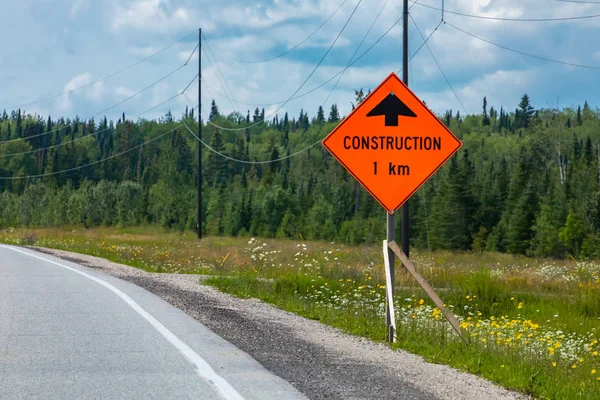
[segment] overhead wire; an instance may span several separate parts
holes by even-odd
[[[99,160],[83,165],[71,168],[53,172],[49,173],[33,175],[23,176],[19,176],[1,177],[0,175],[0,180],[15,180],[32,179],[46,177],[74,171],[89,167],[109,160],[131,152],[151,143],[175,131],[183,126],[182,123],[175,128],[160,135],[136,146],[129,149],[110,156],[103,159]]]
[[[220,73],[226,88],[231,96],[231,97],[236,104],[237,106],[233,108],[239,112],[237,113],[241,112],[239,110],[239,104],[237,104],[237,101],[235,96],[234,95],[220,66],[220,64],[215,54],[212,49],[212,45],[209,40],[208,40],[204,34],[202,34],[206,44],[204,47],[208,49],[208,50],[211,54],[216,66],[219,73]],[[206,52],[205,50],[205,54],[207,54]]]
[[[505,50],[529,57],[549,62],[565,65],[569,66],[582,68],[596,70],[600,70],[600,67],[579,64],[567,62],[536,55],[518,50],[496,43],[484,38],[466,31],[448,22],[446,22],[447,25],[469,36],[489,44]]]
[[[200,143],[216,154],[231,161],[247,164],[266,164],[279,161],[282,161],[302,153],[316,146],[322,142],[322,139],[294,153],[276,160],[256,161],[251,161],[236,159],[226,155],[216,150],[203,141],[186,125],[185,125],[188,130]],[[357,59],[353,63],[357,61],[380,41],[402,18],[401,16],[374,44]],[[408,58],[411,60],[417,55],[424,45],[424,43]],[[201,106],[199,109],[199,116],[201,117],[204,112],[206,118],[206,112]],[[341,73],[341,72],[332,77],[328,81],[332,80]],[[425,40],[427,40],[432,36],[431,35]],[[190,99],[187,100],[192,103]]]
[[[325,59],[337,42],[342,34],[345,30],[350,21],[363,0],[359,0],[353,10],[351,14],[348,18],[340,31],[334,40],[320,60],[308,76],[290,97],[282,104],[272,113],[266,118],[270,119],[272,117],[288,103],[304,86],[310,79],[321,65]],[[265,118],[251,125],[240,128],[229,128],[218,126],[207,119],[208,123],[220,129],[227,131],[239,131],[247,129],[258,125],[264,122]]]
[[[227,89],[224,82],[221,79],[221,78],[213,65],[207,52],[203,50],[205,56],[209,64],[211,69],[215,71],[215,76],[217,80],[217,81],[225,93],[227,93]],[[234,106],[233,101],[235,101],[237,105],[238,102],[232,95],[228,94],[225,97],[227,98],[232,108],[232,110],[235,110],[239,108],[239,107]],[[204,74],[201,74],[201,80],[205,81],[203,77],[202,76]]]
[[[360,42],[353,54],[350,58],[346,67],[340,75],[339,75],[337,80],[324,101],[322,105],[325,105],[337,87],[347,68],[351,65],[352,61],[360,49],[371,31],[386,7],[389,1],[390,0],[386,0],[379,12]]]
[[[267,164],[282,161],[300,154],[321,143],[321,140],[310,145],[298,151],[286,156],[277,159],[265,161],[249,161],[236,159],[228,156],[218,151],[202,140],[184,123],[185,128],[204,146],[211,151],[216,154],[228,160],[240,163],[249,164],[257,164],[255,165],[263,164]]]
[[[550,18],[518,18],[496,17],[479,15],[471,14],[445,9],[444,10],[445,13],[459,16],[486,20],[490,20],[512,22],[554,22],[576,20],[589,19],[596,18],[600,17],[600,14],[587,15],[581,16],[566,17]],[[424,2],[417,3],[417,1],[409,0],[422,7],[428,8],[433,10],[442,11],[442,8],[422,3]]]
[[[60,97],[91,86],[111,78],[137,66],[162,53],[180,43],[195,33],[193,32],[181,38],[175,42],[140,60],[135,63],[116,71],[97,80],[91,82],[63,92],[59,94],[53,95],[33,101],[16,105],[0,108],[7,109],[16,109],[35,104]]]
[[[68,141],[58,143],[54,145],[49,146],[42,148],[38,148],[27,151],[12,153],[7,154],[3,153],[0,154],[0,158],[4,158],[14,156],[36,153],[54,148],[60,147],[92,137],[99,135],[101,133],[116,129],[113,127],[106,127],[108,128],[101,129],[84,136]],[[185,95],[185,92],[189,87],[195,80],[198,75],[197,73],[188,86],[182,91],[162,102],[153,106],[134,116],[134,118],[138,118],[143,115],[148,113],[163,105],[168,103],[180,96]],[[22,138],[23,141],[28,138]]]
[[[187,66],[187,62],[186,62],[173,70],[169,73],[137,92],[103,110],[98,112],[88,118],[90,119],[102,114],[128,101],[142,93],[150,89],[158,84],[162,82],[186,66]],[[59,128],[23,138],[11,139],[3,141],[0,141],[0,145],[1,144],[18,141],[24,139],[30,139],[47,135],[61,130],[73,125],[73,123],[63,125]],[[196,47],[192,53],[193,54],[198,47]]]
[[[418,54],[421,49],[427,44],[429,40],[438,29],[439,27],[442,23],[442,21],[440,21],[436,27],[434,29],[428,36],[421,44],[417,49],[413,55],[409,58],[409,61],[411,61],[416,54]],[[397,72],[398,75],[402,72],[403,68],[401,67]]]
[[[425,41],[425,38],[413,17],[409,13],[409,16],[416,28],[419,34],[424,41],[424,43],[429,52],[445,80],[448,85],[453,93],[455,97],[462,107],[466,114],[469,114],[465,107],[462,101],[453,87],[434,54],[429,46]]]
[[[220,53],[235,61],[242,63],[251,64],[255,64],[267,62],[280,58],[288,54],[296,49],[301,46],[310,39],[325,25],[330,21],[333,17],[343,6],[348,0],[343,0],[341,4],[315,29],[310,35],[305,38],[300,42],[287,50],[274,56],[260,60],[246,60],[237,58],[230,55],[228,53],[222,52]]]
[[[400,16],[384,33],[353,61],[339,72],[315,87],[299,95],[292,97],[291,100],[295,100],[314,92],[327,84],[342,74],[359,61],[384,39],[397,24],[403,20],[403,16]],[[261,107],[277,106],[286,102],[286,100],[284,100],[272,103],[251,103],[238,100],[239,103],[245,105]],[[219,92],[216,88],[212,87],[201,77],[202,81],[209,91],[211,90],[223,97],[227,98],[226,94]],[[423,45],[422,43],[421,45],[410,58],[411,60],[419,51]],[[414,2],[409,9],[414,5]]]

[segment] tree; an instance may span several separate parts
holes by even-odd
[[[518,107],[515,113],[515,128],[518,129],[524,128],[528,128],[532,117],[535,111],[531,105],[529,96],[525,93],[522,97]]]
[[[220,116],[219,110],[216,104],[215,100],[212,100],[211,105],[211,110],[209,116],[209,120],[212,121]]]
[[[328,122],[332,123],[337,122],[338,122],[340,118],[337,106],[336,104],[332,104],[330,111]]]
[[[569,213],[565,226],[560,231],[559,236],[560,240],[566,248],[568,252],[574,256],[578,256],[581,248],[581,246],[586,234],[583,222],[581,218],[573,213]]]
[[[324,111],[322,106],[319,106],[317,114],[316,123],[320,125],[324,124],[325,122]]]
[[[355,94],[355,103],[351,103],[352,109],[353,110],[365,99],[364,93],[362,88],[358,90],[354,90]]]
[[[223,137],[219,129],[216,129],[211,139],[210,145],[214,152],[210,151],[208,158],[207,173],[205,174],[205,178],[208,184],[214,187],[218,186],[222,186],[226,184],[226,160],[215,152],[222,153],[224,152],[224,142]]]
[[[489,126],[490,124],[490,117],[488,116],[487,109],[487,99],[485,96],[483,99],[483,118],[482,122],[483,126]]]

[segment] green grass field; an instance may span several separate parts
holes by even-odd
[[[398,342],[392,345],[423,356],[431,362],[442,363],[485,377],[505,387],[546,399],[600,399],[600,359],[598,355],[600,334],[600,264],[582,261],[533,259],[497,253],[463,253],[427,252],[411,250],[411,260],[458,318],[470,341],[467,346],[462,342],[408,274],[397,267],[395,302],[397,312]],[[204,282],[236,296],[258,298],[282,308],[376,341],[385,341],[385,282],[381,245],[353,247],[330,243],[244,238],[207,238],[198,243],[194,233],[181,234],[153,228],[97,229],[69,228],[71,229],[7,230],[0,233],[2,243],[39,246],[90,254],[153,272],[190,273],[214,275]]]

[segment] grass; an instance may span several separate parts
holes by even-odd
[[[600,399],[600,363],[598,342],[600,325],[600,264],[580,261],[532,259],[497,253],[465,254],[413,251],[411,257],[416,266],[457,316],[470,340],[470,345],[464,345],[408,274],[397,267],[395,300],[397,313],[398,342],[392,345],[423,356],[428,361],[446,364],[484,377],[506,387],[544,399]],[[68,229],[9,230],[0,233],[0,242],[34,245],[90,254],[153,272],[191,273],[212,275],[205,283],[240,297],[257,298],[298,314],[339,328],[348,333],[380,341],[385,340],[385,282],[380,245],[352,247],[332,243],[234,238],[206,238],[200,244],[193,233],[180,234],[155,228],[114,229],[104,228],[89,230],[75,227]]]

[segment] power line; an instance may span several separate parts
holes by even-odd
[[[389,0],[386,0],[383,6],[370,26],[368,30],[355,50],[353,54],[350,58],[346,67],[338,77],[336,82],[330,91],[323,103],[324,106],[337,87],[346,70],[350,65],[353,59],[356,55],[360,49],[374,26],[379,19],[380,16],[388,4]]]
[[[126,102],[144,92],[155,86],[168,78],[186,66],[188,62],[186,62],[159,79],[148,86],[137,92],[129,96],[123,100],[119,102],[114,104],[107,108],[89,117],[91,119]],[[63,126],[59,128],[38,134],[29,136],[25,139],[31,139],[37,137],[44,136],[52,133],[57,132],[69,126],[74,125],[71,123]],[[15,139],[12,139],[0,142],[0,144],[18,141],[24,138],[19,138]],[[197,48],[191,53],[193,54]]]
[[[105,80],[109,79],[126,71],[162,53],[183,41],[195,33],[195,31],[185,36],[168,46],[152,54],[139,61],[124,68],[114,72],[102,78],[84,85],[75,88],[68,91],[63,91],[62,93],[50,96],[43,98],[30,102],[3,108],[8,110],[20,108],[53,99],[61,97],[65,95],[96,84]]]
[[[265,118],[270,118],[276,114],[280,110],[295,96],[310,79],[321,65],[340,37],[349,23],[358,8],[363,0],[359,0],[357,4],[354,8],[351,14],[338,34],[335,39],[312,71],[309,75],[292,95],[271,114]],[[220,129],[230,131],[239,131],[247,129],[258,125],[264,122],[264,118],[262,120],[248,126],[241,128],[229,128],[219,127]],[[219,126],[212,124],[217,127]]]
[[[294,153],[278,159],[265,161],[249,161],[236,159],[228,156],[218,151],[203,141],[184,123],[185,128],[203,145],[211,151],[216,154],[228,160],[240,163],[256,165],[265,164],[282,161],[300,154],[321,143],[321,140],[318,141],[306,147],[301,150]],[[202,108],[202,110],[205,115],[205,112]]]
[[[299,95],[292,97],[293,100],[303,97],[321,88],[333,80],[359,61],[387,36],[392,29],[404,18],[401,15],[386,31],[359,56],[339,72],[315,87]],[[242,104],[260,107],[266,107],[279,105],[286,102],[285,101],[281,101],[273,103],[253,103],[238,101]],[[207,89],[214,91],[221,96],[227,98],[227,95],[220,92],[213,88],[203,79],[202,80]],[[416,50],[410,58],[411,61],[419,52],[425,43],[422,43],[420,47]],[[432,36],[435,30],[428,36],[427,41]]]
[[[424,40],[415,52],[410,58],[409,61],[411,61],[427,43],[429,40],[438,29],[439,27],[442,23],[442,21],[441,20],[438,24],[425,40]],[[397,72],[397,74],[400,74],[402,72],[402,68],[400,68]]]
[[[291,48],[281,53],[271,57],[265,59],[259,60],[245,60],[233,57],[227,53],[222,52],[220,53],[231,59],[240,63],[253,64],[268,62],[284,56],[289,53],[301,46],[319,31],[333,17],[343,6],[348,0],[344,0],[328,17],[328,18],[324,20],[322,24],[318,27],[308,36],[300,42]]]
[[[206,46],[205,46],[211,54],[214,60],[218,70],[222,77],[226,87],[233,100],[236,104],[237,106],[233,108],[235,109],[239,112],[239,103],[238,105],[234,95],[220,66],[220,64],[212,49],[212,44],[208,40],[204,34],[202,32],[202,35],[204,38],[206,42]],[[205,50],[205,54],[207,54],[206,52]]]
[[[101,163],[120,156],[140,148],[157,140],[175,131],[184,125],[182,124],[175,128],[143,143],[134,147],[119,153],[110,156],[103,159],[92,162],[84,165],[71,168],[59,171],[43,174],[24,176],[0,177],[0,180],[14,180],[23,179],[38,178],[61,174],[78,170],[94,165]]]
[[[38,148],[27,151],[21,152],[4,154],[0,154],[0,158],[5,158],[7,157],[35,153],[53,148],[59,147],[95,136],[101,133],[115,129],[112,127],[107,127],[107,128],[99,130],[85,136],[80,137],[69,141],[63,142],[43,148]],[[180,96],[185,95],[185,92],[190,85],[188,85],[183,91],[156,105],[134,116],[134,118],[137,118],[152,111],[157,108],[171,101]],[[192,79],[190,84],[194,82],[198,74]],[[19,140],[24,140],[29,138],[22,138]]]
[[[444,9],[444,13],[467,17],[486,20],[491,20],[513,22],[550,22],[563,21],[576,20],[597,18],[600,17],[600,14],[589,15],[569,17],[551,18],[510,18],[496,17],[477,15],[447,10],[449,9]],[[409,0],[422,7],[428,8],[433,10],[442,11],[442,8],[437,7],[422,3],[418,3],[413,0]]]
[[[219,84],[225,93],[227,93],[227,89],[224,83],[222,82],[220,77],[213,65],[207,52],[204,49],[202,50],[211,68],[211,69],[215,70],[215,76]],[[232,100],[237,102],[237,100],[231,95],[227,94],[226,96],[233,110],[239,109],[239,107],[237,107],[233,104]],[[201,80],[205,81],[201,73]],[[215,62],[216,64],[216,59]]]
[[[248,164],[266,164],[284,160],[292,157],[306,151],[311,148],[321,143],[322,139],[310,145],[299,151],[282,158],[276,160],[260,161],[256,161],[252,162],[233,158],[217,151],[203,141],[189,129],[186,124],[184,124],[190,133],[203,145],[216,154],[231,161]],[[387,31],[382,35],[364,52],[356,59],[340,72],[318,86],[299,96],[295,97],[296,98],[309,94],[309,93],[318,89],[344,72],[352,65],[362,58],[366,54],[386,36],[402,18],[402,16],[395,21],[393,25],[389,27]],[[412,55],[409,60],[412,60],[419,52],[436,30],[437,30],[441,23],[441,21],[434,30],[415,52]],[[199,110],[200,117],[204,114],[207,123],[219,129],[227,130],[229,128],[224,128],[211,122],[206,116],[206,112],[202,107]],[[188,97],[188,101],[192,101]],[[249,104],[253,106],[257,104]],[[277,103],[273,105],[280,104],[281,103]]]
[[[446,82],[450,88],[456,98],[465,112],[467,115],[468,113],[463,103],[444,72],[442,68],[431,49],[425,40],[425,38],[422,33],[411,14],[409,15],[419,34],[424,41],[424,43],[433,59],[438,67]]]
[[[571,63],[544,57],[528,53],[507,47],[490,41],[484,38],[471,33],[464,30],[452,24],[447,22],[447,26],[448,25],[457,30],[465,34],[474,38],[505,50],[533,58],[541,60],[555,63],[570,66],[588,69],[596,70],[600,70],[600,67]]]
[[[290,100],[295,100],[305,96],[321,88],[342,74],[360,60],[376,46],[380,41],[384,39],[395,26],[404,18],[401,15],[377,40],[373,43],[359,56],[339,72],[315,87],[297,96],[292,97]],[[285,103],[285,100],[272,103],[251,103],[238,100],[238,103],[251,106],[262,107],[276,106]],[[204,78],[201,78],[210,93],[210,89],[222,97],[229,98],[226,94],[220,92],[208,84]],[[419,52],[420,48],[411,56],[411,60]],[[409,9],[414,5],[414,2]]]

